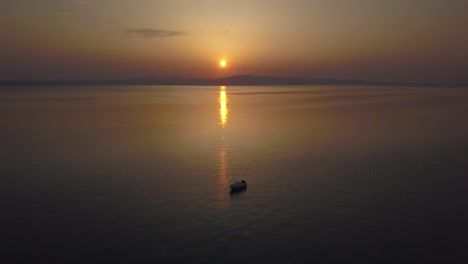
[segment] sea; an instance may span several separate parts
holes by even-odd
[[[49,86],[0,86],[0,217],[1,263],[357,263],[468,263],[468,88],[351,86],[147,86],[87,85]],[[228,185],[241,180],[247,181],[248,189],[232,193]]]

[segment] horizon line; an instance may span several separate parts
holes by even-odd
[[[0,81],[0,86],[13,85],[106,85],[180,85],[195,86],[199,85],[210,86],[228,85],[243,86],[280,85],[329,85],[350,86],[354,85],[373,86],[439,86],[462,87],[468,87],[468,83],[460,82],[439,82],[435,83],[396,81],[380,81],[356,79],[343,79],[330,77],[322,78],[299,77],[267,76],[246,74],[244,75],[234,75],[215,78],[179,77],[131,77],[124,79],[89,79],[75,80],[71,79],[65,80],[16,80]]]

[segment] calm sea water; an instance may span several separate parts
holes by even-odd
[[[246,87],[113,86],[56,87],[0,87],[0,186],[2,263],[102,263],[107,262],[140,263],[462,263],[467,262],[468,154],[468,89],[388,87],[344,87],[322,86]],[[250,184],[245,192],[229,193],[229,183],[244,179]]]

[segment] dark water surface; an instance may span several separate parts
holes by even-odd
[[[2,263],[305,263],[467,263],[468,228],[468,89],[385,87],[331,87],[311,86],[265,87],[78,86],[74,87],[0,87],[0,186]],[[230,194],[228,184],[240,179],[248,180],[248,190]]]

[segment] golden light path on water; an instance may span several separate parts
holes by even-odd
[[[225,86],[221,86],[220,91],[220,95],[219,99],[220,105],[220,114],[221,124],[224,129],[227,123],[227,114],[228,116],[227,101],[226,88]]]
[[[219,98],[220,108],[219,110],[220,114],[220,124],[222,128],[221,143],[221,147],[218,158],[220,163],[219,166],[219,175],[220,179],[219,186],[219,192],[220,198],[223,204],[226,205],[230,202],[226,194],[227,191],[226,188],[228,185],[228,174],[227,151],[227,147],[226,143],[225,132],[227,126],[228,116],[227,101],[226,87],[221,85],[220,90]]]

